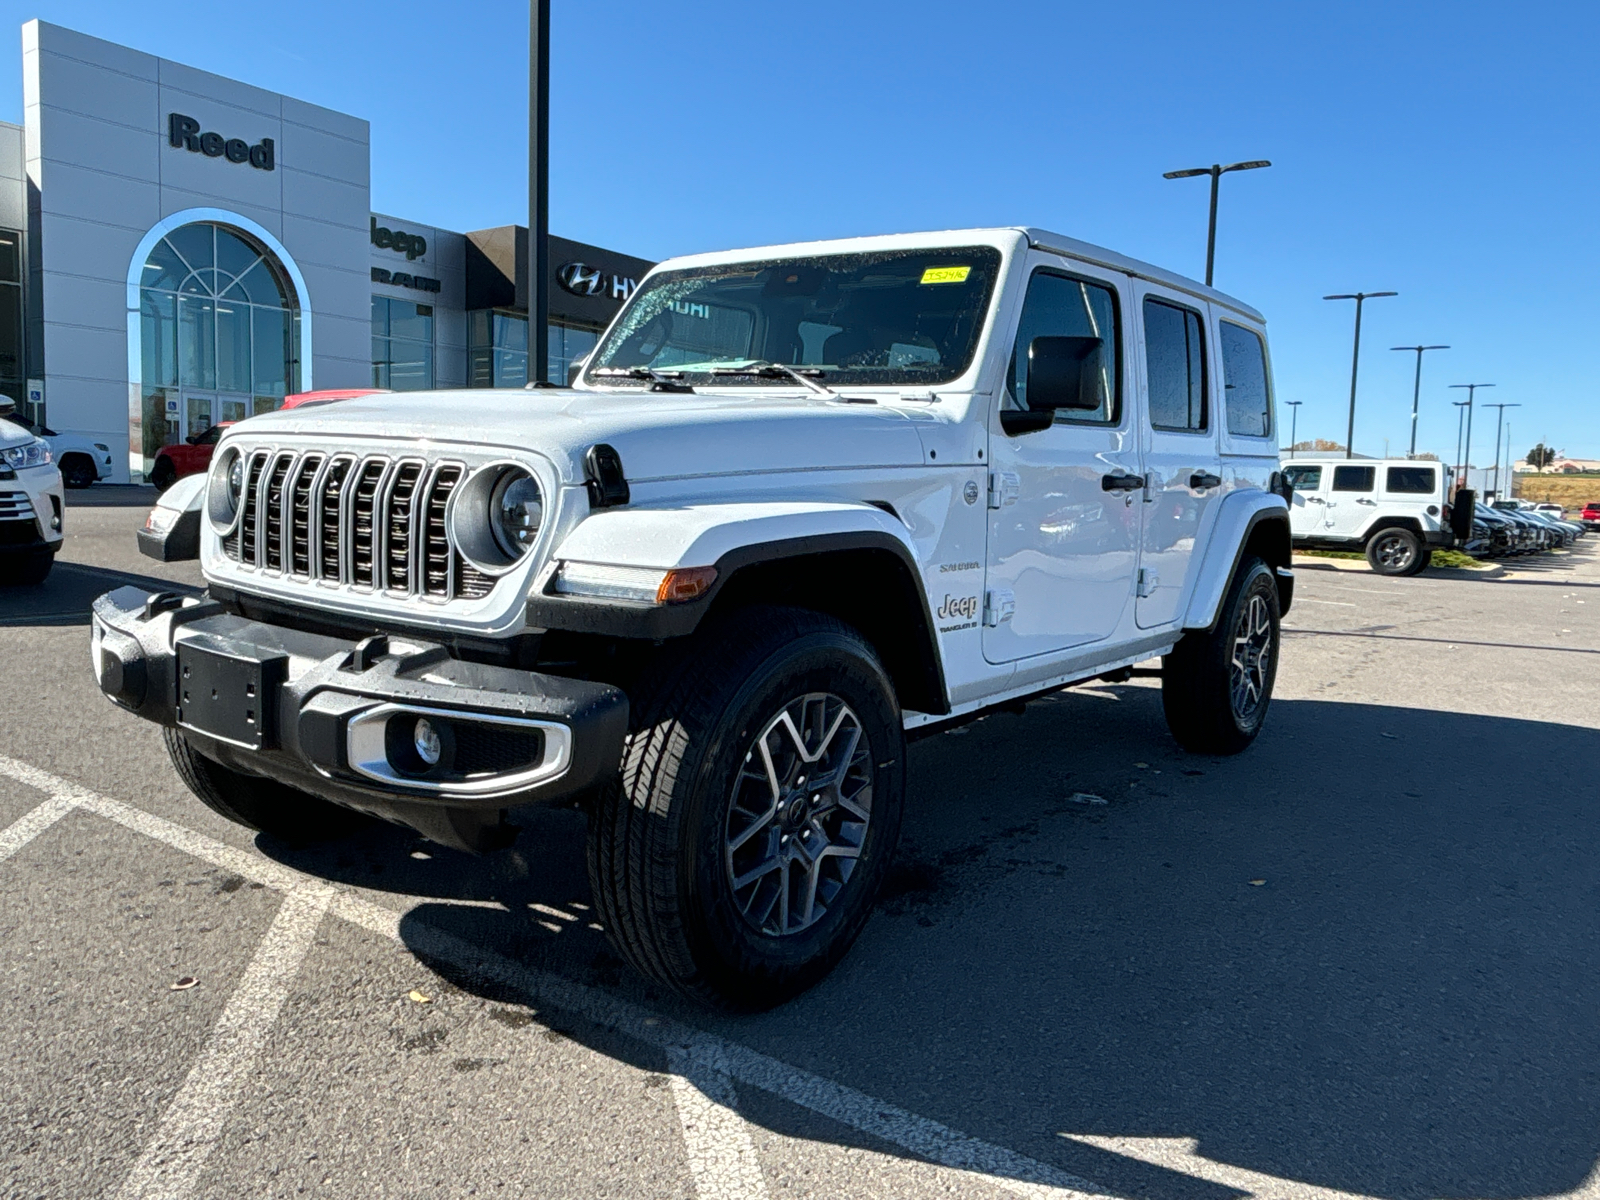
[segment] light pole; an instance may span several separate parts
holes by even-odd
[[[1512,493],[1514,499],[1515,489],[1515,483],[1514,472],[1512,468],[1513,461],[1512,454],[1512,424],[1506,423],[1506,471],[1508,479],[1508,488]]]
[[[530,0],[528,250],[528,383],[532,385],[548,383],[548,270],[549,62],[550,0]]]
[[[1263,168],[1271,166],[1270,160],[1252,160],[1226,165],[1215,164],[1208,168],[1198,168],[1167,172],[1162,176],[1168,180],[1206,175],[1211,179],[1205,282],[1208,287],[1212,285],[1213,279],[1214,251],[1217,217],[1219,179],[1222,174],[1237,171]]]
[[[1486,404],[1486,407],[1493,407],[1497,409],[1497,424],[1494,457],[1494,489],[1497,500],[1499,497],[1500,451],[1501,425],[1503,418],[1503,410],[1508,407],[1520,407],[1521,403],[1499,403],[1497,404]]]
[[[1423,355],[1425,351],[1451,348],[1446,345],[1391,346],[1392,351],[1413,351],[1417,354],[1411,427],[1410,449],[1407,458],[1414,458],[1415,454],[1420,388],[1420,375]]]
[[[1357,379],[1362,310],[1365,299],[1397,296],[1393,290],[1369,293],[1340,294],[1324,296],[1324,300],[1355,300],[1356,304],[1355,315],[1351,389],[1347,435],[1346,458],[1353,458],[1353,439],[1354,417],[1357,389]]]
[[[1461,466],[1462,433],[1466,409],[1469,401],[1451,402],[1458,409],[1458,435],[1455,454],[1452,464],[1452,477],[1455,477]]]
[[[1476,387],[1492,387],[1496,385],[1487,383],[1476,383],[1472,384],[1449,385],[1453,388],[1465,388],[1470,392],[1466,404],[1466,426],[1464,450],[1465,460],[1462,465],[1461,486],[1466,486],[1467,480],[1467,472],[1470,468],[1470,446],[1472,427],[1473,404]]]
[[[1291,418],[1291,434],[1290,457],[1293,458],[1295,453],[1298,407],[1305,403],[1302,401],[1287,401],[1286,404],[1293,410]]]

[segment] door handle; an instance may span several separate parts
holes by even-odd
[[[1357,498],[1355,503],[1371,506],[1376,506],[1376,501],[1365,498]]]
[[[1222,482],[1219,476],[1210,473],[1198,472],[1189,476],[1189,485],[1191,489],[1199,490],[1220,487]]]
[[[1142,475],[1131,474],[1123,472],[1102,475],[1102,490],[1108,492],[1120,491],[1125,492],[1136,490],[1145,487],[1145,481]]]

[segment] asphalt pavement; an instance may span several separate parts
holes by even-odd
[[[253,836],[209,813],[177,781],[155,730],[99,697],[87,661],[89,600],[112,585],[199,586],[196,568],[141,559],[132,538],[151,500],[140,488],[68,493],[68,543],[47,585],[0,594],[0,1196],[18,1197],[999,1197],[1600,1197],[1600,838],[1595,770],[1600,741],[1600,556],[1594,546],[1512,565],[1502,578],[1301,570],[1268,728],[1248,753],[1226,761],[1184,755],[1166,733],[1155,681],[1082,687],[914,744],[901,855],[878,913],[843,966],[804,998],[757,1018],[716,1018],[660,995],[622,966],[594,921],[582,867],[582,816],[571,809],[524,810],[514,847],[476,859],[383,826],[314,850]]]

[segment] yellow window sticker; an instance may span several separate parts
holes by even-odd
[[[970,266],[933,267],[926,268],[922,275],[920,283],[924,285],[933,284],[965,282],[970,274]]]

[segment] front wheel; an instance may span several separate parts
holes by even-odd
[[[1402,527],[1381,530],[1369,540],[1366,549],[1366,556],[1372,569],[1379,574],[1398,576],[1415,575],[1423,569],[1431,558],[1431,552],[1424,554],[1421,541],[1415,533]]]
[[[1269,566],[1259,558],[1247,557],[1241,561],[1213,629],[1188,631],[1163,661],[1163,707],[1171,732],[1184,749],[1196,753],[1230,756],[1251,745],[1264,723],[1275,681],[1280,635],[1280,608],[1275,576]]]
[[[159,493],[163,493],[175,483],[178,476],[175,468],[169,460],[159,459],[153,466],[150,481]]]
[[[591,810],[587,863],[600,920],[623,956],[640,972],[693,999],[727,1010],[759,1011],[781,1003],[815,984],[843,957],[865,925],[898,838],[904,787],[904,736],[893,688],[873,650],[855,630],[831,618],[801,609],[746,609],[698,636],[680,660],[634,691],[632,725],[619,781],[598,797]]]
[[[73,489],[84,489],[94,484],[98,478],[97,470],[93,461],[84,453],[67,454],[60,462],[59,466],[64,486]]]

